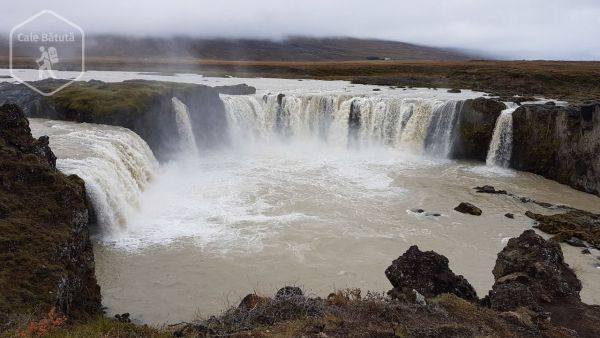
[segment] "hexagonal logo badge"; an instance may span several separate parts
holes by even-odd
[[[9,47],[10,51],[9,60],[10,73],[13,78],[40,94],[46,96],[52,95],[78,80],[85,74],[85,35],[83,30],[76,24],[51,10],[43,10],[12,28],[10,35]]]

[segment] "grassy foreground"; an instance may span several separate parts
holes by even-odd
[[[220,316],[196,323],[185,323],[171,326],[157,327],[127,323],[104,317],[98,317],[81,324],[47,325],[41,329],[36,325],[0,334],[1,338],[18,337],[73,338],[102,337],[106,338],[169,337],[354,337],[474,337],[480,336],[505,337],[520,337],[536,331],[544,336],[569,337],[562,329],[548,324],[540,325],[532,313],[524,309],[499,316],[497,312],[478,306],[451,294],[444,294],[431,299],[427,305],[393,302],[369,294],[363,300],[357,290],[346,290],[330,295],[327,300],[290,300],[274,302],[258,296],[250,303],[228,310]]]

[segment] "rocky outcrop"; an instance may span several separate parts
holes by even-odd
[[[80,318],[100,313],[100,290],[94,275],[94,257],[90,240],[88,226],[89,221],[84,182],[76,176],[65,176],[55,168],[56,158],[48,146],[48,137],[32,138],[28,122],[20,108],[14,105],[2,105],[0,111],[0,325],[10,322],[12,317],[25,314],[44,315],[52,308],[73,318]]]
[[[546,233],[554,235],[555,241],[564,241],[572,245],[581,247],[592,246],[600,250],[600,214],[594,214],[586,211],[574,209],[570,209],[565,213],[550,215],[538,214],[528,211],[524,214],[538,223],[534,226]]]
[[[489,145],[492,139],[496,121],[500,114],[506,107],[504,103],[491,99],[481,98],[465,100],[459,115],[459,119],[457,125],[457,135],[450,156],[455,159],[463,159],[485,161],[487,156]]]
[[[213,88],[222,94],[233,95],[252,95],[256,93],[256,88],[249,86],[246,84],[236,84],[238,85],[224,86],[217,86]]]
[[[521,306],[530,307],[534,310],[538,310],[542,307],[538,304],[548,303],[565,297],[569,297],[579,300],[579,293],[582,286],[575,274],[564,261],[562,251],[558,243],[554,241],[546,241],[532,230],[527,230],[520,237],[510,239],[506,247],[499,253],[493,272],[495,283],[490,294],[490,302],[493,309],[509,310]],[[523,295],[517,298],[513,295]]]
[[[156,157],[161,160],[167,159],[178,149],[179,137],[172,100],[174,96],[187,105],[199,148],[217,147],[228,143],[227,123],[224,105],[219,96],[219,92],[237,94],[255,91],[253,87],[244,85],[234,86],[223,86],[216,89],[202,85],[136,80],[112,83],[93,80],[88,82],[76,82],[50,97],[41,96],[23,85],[6,83],[0,85],[0,103],[15,103],[22,107],[28,117],[40,117],[54,119],[122,126],[132,130],[142,137],[154,151]],[[36,82],[36,86],[49,89],[63,84],[60,80],[45,80]]]
[[[417,246],[411,246],[404,254],[397,259],[386,269],[385,274],[388,279],[394,288],[388,293],[394,298],[402,298],[402,296],[415,290],[422,295],[429,298],[445,293],[451,293],[469,301],[476,301],[478,300],[475,290],[463,276],[454,274],[448,265],[449,262],[447,258],[432,251],[421,252]]]
[[[546,241],[532,230],[528,230],[518,237],[510,239],[506,247],[499,253],[493,272],[495,282],[487,300],[492,309],[503,311],[509,311],[523,308],[542,313],[549,312],[552,323],[575,330],[583,337],[600,337],[600,328],[597,324],[600,319],[600,307],[583,304],[580,299],[579,293],[582,287],[581,283],[573,271],[564,260],[561,248],[556,241]]]
[[[524,105],[518,108],[513,114],[513,147],[511,165],[515,169],[532,172],[589,193],[600,195],[600,139],[600,103],[591,105],[566,107],[551,105]]]
[[[457,207],[453,209],[461,213],[475,215],[475,216],[479,216],[482,214],[482,210],[474,205],[470,203],[466,202],[461,202]]]

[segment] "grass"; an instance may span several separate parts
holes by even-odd
[[[184,90],[192,87],[193,85],[150,81],[127,81],[119,83],[77,82],[50,97],[49,100],[67,114],[67,118],[80,121],[84,121],[94,120],[103,120],[112,118],[116,116],[127,116],[132,119],[152,109],[156,102],[157,98],[163,97],[177,89]]]
[[[30,337],[59,338],[96,338],[100,337],[107,338],[137,338],[141,337],[160,338],[174,337],[172,333],[166,330],[145,325],[138,325],[131,323],[124,323],[105,317],[99,316],[84,323],[78,324],[67,324],[60,327],[50,329],[44,335],[36,334],[29,334],[26,329],[14,330],[8,331],[4,333],[0,333],[0,338],[19,337],[29,338]]]

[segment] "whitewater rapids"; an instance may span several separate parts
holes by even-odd
[[[85,181],[87,193],[92,204],[98,223],[105,227],[106,232],[120,232],[126,227],[128,219],[139,211],[139,201],[143,191],[148,185],[158,167],[158,163],[149,147],[138,135],[126,128],[84,123],[79,123],[30,118],[30,126],[35,137],[46,135],[50,137],[51,148],[57,157],[57,168],[66,174],[76,174]]]

